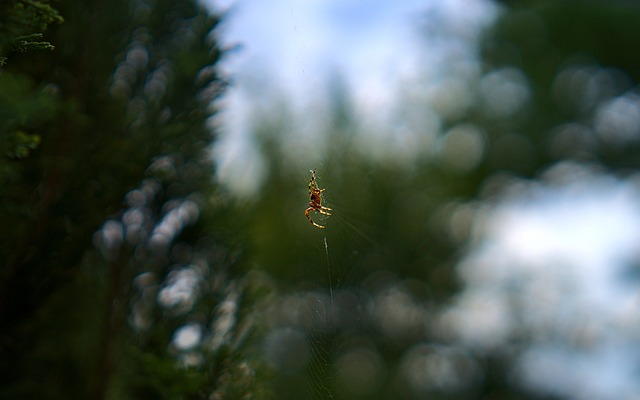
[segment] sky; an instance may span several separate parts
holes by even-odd
[[[372,2],[361,0],[311,0],[299,2],[283,1],[239,0],[215,3],[216,8],[229,12],[221,28],[222,42],[228,45],[240,45],[239,51],[229,54],[223,63],[223,69],[233,82],[223,100],[223,112],[215,123],[221,126],[222,135],[215,150],[220,180],[240,195],[249,196],[259,189],[265,175],[265,166],[251,139],[252,117],[257,110],[264,110],[285,99],[290,109],[297,141],[314,146],[323,135],[323,117],[326,113],[329,94],[337,78],[345,85],[355,105],[355,113],[377,132],[384,132],[393,117],[390,113],[414,85],[432,82],[434,87],[450,74],[453,65],[470,73],[477,73],[475,41],[479,32],[497,17],[497,8],[489,0],[417,0]]]

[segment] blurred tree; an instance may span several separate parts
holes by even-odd
[[[59,45],[53,53],[15,53],[0,75],[0,122],[2,139],[0,223],[3,227],[0,239],[0,398],[242,398],[250,395],[261,399],[267,395],[259,386],[259,364],[252,355],[251,303],[259,292],[254,280],[244,276],[241,253],[246,246],[239,235],[243,218],[231,218],[232,206],[212,181],[212,165],[208,149],[213,138],[208,123],[214,112],[212,103],[226,86],[215,65],[222,54],[213,32],[220,18],[209,14],[195,0],[58,3],[66,22],[52,31],[51,40]],[[9,2],[44,10],[46,23],[60,19],[42,2]],[[7,5],[7,19],[32,18]],[[1,32],[4,45],[15,35],[14,28]]]
[[[555,160],[566,158],[600,162],[611,167],[638,166],[638,140],[627,140],[622,147],[614,135],[598,131],[598,117],[607,101],[630,94],[639,78],[640,58],[628,50],[637,44],[637,27],[635,22],[640,15],[640,8],[633,2],[619,1],[607,3],[585,1],[570,5],[553,2],[517,2],[494,28],[482,47],[488,71],[500,71],[506,68],[520,76],[520,83],[527,92],[528,99],[515,118],[500,120],[496,114],[485,113],[482,122],[492,126],[493,141],[510,131],[530,141],[530,151],[540,159],[530,166],[529,171],[538,171]],[[585,127],[593,127],[591,134],[568,134],[560,128],[566,123],[578,123]],[[494,152],[494,161],[504,163],[507,159]],[[561,138],[573,135],[571,145]],[[501,83],[515,83],[511,76]],[[495,97],[483,101],[495,101]]]

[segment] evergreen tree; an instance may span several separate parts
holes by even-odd
[[[241,220],[229,218],[232,206],[213,182],[209,147],[213,139],[209,122],[214,101],[226,85],[215,66],[222,54],[214,33],[219,20],[192,0],[164,1],[59,2],[59,8],[66,21],[46,35],[57,46],[53,52],[14,53],[0,76],[1,124],[13,136],[4,142],[0,176],[4,189],[0,195],[0,222],[3,227],[0,242],[0,358],[0,398],[235,398],[260,393],[252,350],[251,304],[255,284],[243,275]],[[3,32],[4,44],[15,34]]]
[[[40,31],[44,31],[49,24],[63,22],[63,19],[56,9],[52,8],[46,0],[42,1],[36,0],[17,0],[15,1],[4,1],[0,6],[0,66],[4,65],[7,59],[6,55],[10,52],[25,52],[31,50],[51,50],[55,47],[50,43],[46,41],[37,41],[42,39],[43,35]]]

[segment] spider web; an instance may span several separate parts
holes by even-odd
[[[317,246],[319,252],[324,251],[325,266],[318,265],[316,279],[319,283],[320,296],[312,304],[312,314],[317,330],[311,333],[308,339],[309,353],[309,369],[312,386],[312,396],[314,400],[335,398],[332,375],[333,367],[333,358],[330,350],[331,346],[332,334],[335,329],[334,317],[335,313],[335,302],[333,288],[335,284],[332,280],[331,267],[331,262],[327,237],[327,216],[322,216],[324,227],[321,231],[323,246]],[[317,260],[323,260],[319,256]],[[323,201],[325,196],[323,192]],[[316,218],[320,217],[319,213]]]
[[[360,253],[368,253],[369,246],[376,246],[376,242],[368,230],[349,205],[340,201],[333,203],[333,198],[340,199],[340,195],[329,182],[325,184],[321,177],[316,177],[320,188],[328,188],[323,194],[323,203],[332,208],[332,216],[315,215],[319,223],[325,225],[325,229],[317,229],[318,236],[315,240],[316,257],[315,280],[317,284],[316,289],[308,294],[314,298],[310,305],[315,328],[308,333],[309,362],[308,367],[313,399],[331,399],[342,397],[345,382],[339,371],[340,343],[344,334],[345,327],[350,324],[346,320],[354,321],[360,318],[356,311],[362,311],[357,307],[344,307],[346,299],[353,298],[353,291],[348,282],[357,277],[358,273],[350,271],[359,263]],[[350,257],[344,258],[347,253]],[[333,254],[333,248],[337,253]]]

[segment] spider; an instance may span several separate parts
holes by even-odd
[[[311,178],[308,187],[309,195],[310,199],[309,206],[305,211],[305,215],[311,224],[318,228],[325,228],[325,227],[314,222],[309,215],[310,211],[315,211],[319,213],[327,216],[331,215],[328,211],[333,210],[330,208],[322,206],[322,192],[326,189],[318,189],[315,179],[315,168],[314,170],[310,170],[311,174]]]

